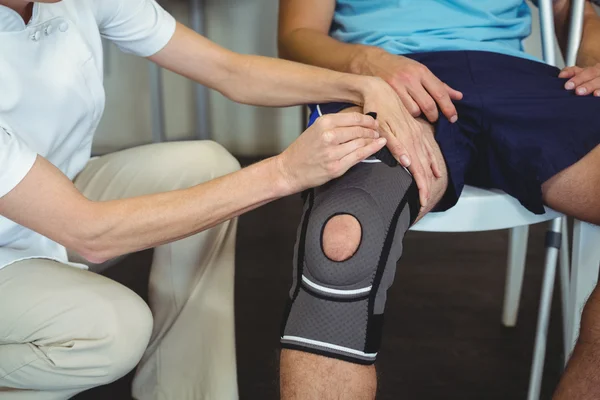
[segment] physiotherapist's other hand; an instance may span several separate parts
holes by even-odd
[[[600,64],[597,64],[591,67],[583,68],[575,66],[565,68],[559,73],[559,78],[569,79],[565,84],[565,89],[574,91],[577,95],[584,96],[593,94],[595,96],[600,96]]]
[[[282,153],[277,158],[279,169],[288,187],[290,193],[295,193],[309,188],[318,186],[342,175],[354,165],[370,156],[385,146],[387,139],[379,137],[378,124],[372,117],[358,113],[341,113],[322,116]]]
[[[434,179],[441,177],[441,169],[433,153],[434,139],[429,135],[424,134],[423,127],[407,109],[399,96],[392,87],[379,78],[373,78],[370,88],[365,95],[364,112],[376,112],[379,125],[379,131],[382,137],[387,138],[387,146],[398,162],[411,172],[419,190],[421,206],[425,207],[428,203]]]
[[[393,87],[407,109],[414,118],[422,114],[433,124],[439,117],[438,108],[452,122],[457,121],[458,115],[452,100],[459,100],[463,97],[462,93],[450,87],[435,76],[425,65],[406,57],[394,55],[379,49],[370,53],[366,62],[361,63],[362,73],[368,75],[377,76],[385,80],[389,85]]]

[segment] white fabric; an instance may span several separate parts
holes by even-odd
[[[102,66],[103,62],[101,35],[111,40],[124,51],[142,56],[152,55],[164,47],[173,35],[176,21],[153,0],[65,0],[58,3],[47,4],[35,3],[32,17],[27,25],[15,11],[0,5],[0,156],[0,197],[11,191],[27,174],[38,154],[47,159],[72,179],[83,169],[90,157],[93,136],[103,113],[105,101]],[[59,244],[0,216],[0,268],[21,259],[34,258],[48,258],[67,263],[66,250]]]
[[[0,126],[0,165],[3,169],[0,169],[0,197],[3,197],[23,179],[35,162],[37,154],[30,149],[20,140],[18,136],[9,133]]]

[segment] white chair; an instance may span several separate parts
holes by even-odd
[[[600,265],[600,227],[575,220],[573,243],[573,266],[569,276],[569,262],[566,218],[548,208],[544,215],[535,215],[526,210],[513,198],[499,191],[466,187],[457,205],[444,213],[430,214],[414,226],[411,230],[437,232],[459,232],[510,229],[509,253],[503,316],[502,320],[505,326],[515,326],[521,290],[527,244],[528,225],[551,220],[546,242],[547,251],[534,351],[528,396],[528,400],[539,400],[546,347],[547,333],[557,261],[560,249],[560,278],[562,293],[563,325],[565,359],[569,357],[576,339],[581,316],[581,309],[597,282]],[[544,59],[548,64],[556,65],[553,15],[551,0],[540,0],[539,5]],[[581,36],[584,0],[574,0],[567,58],[567,65],[574,65]]]
[[[489,190],[466,186],[456,206],[442,213],[430,213],[410,229],[415,231],[436,232],[471,232],[510,229],[509,252],[505,288],[504,307],[502,321],[505,326],[513,327],[516,323],[525,266],[525,262],[529,225],[552,220],[548,236],[551,240],[546,241],[554,246],[547,246],[545,271],[552,271],[548,275],[553,284],[559,248],[564,241],[566,246],[566,240],[561,240],[563,218],[561,214],[549,209],[542,215],[536,215],[526,209],[514,198],[498,190]],[[540,304],[540,315],[549,315],[550,311],[551,299],[543,298]],[[542,330],[542,335],[536,335],[536,348],[545,348],[546,331]],[[534,359],[535,370],[543,370],[543,354]],[[541,380],[541,376],[532,376],[529,386],[538,387]],[[568,270],[567,264],[564,269]]]
[[[535,400],[539,399],[544,362],[551,301],[559,249],[562,249],[561,266],[561,286],[564,300],[568,297],[569,286],[568,279],[569,265],[566,218],[553,210],[547,209],[545,214],[537,215],[528,211],[514,198],[498,190],[488,190],[466,186],[456,206],[443,213],[433,213],[428,215],[411,228],[416,231],[443,232],[466,232],[510,229],[509,250],[502,321],[505,326],[512,327],[516,325],[524,272],[529,225],[551,220],[546,242],[546,257],[542,292],[529,388],[528,400]],[[542,43],[544,59],[548,64],[556,65],[553,16],[551,3],[547,0],[540,0],[539,5]],[[563,320],[563,333],[568,334],[566,314]],[[569,309],[566,299],[563,303],[563,312]]]

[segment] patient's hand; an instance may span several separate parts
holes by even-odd
[[[418,122],[408,111],[401,100],[392,87],[379,78],[372,78],[370,89],[366,90],[363,108],[364,112],[376,112],[381,136],[387,138],[387,146],[398,162],[409,169],[414,178],[419,190],[421,205],[426,207],[431,195],[431,188],[435,178],[442,177],[439,162],[434,156],[433,149],[435,145],[433,136],[424,134],[423,124]]]
[[[366,53],[364,61],[360,63],[361,73],[367,75],[377,76],[381,78],[394,88],[406,108],[415,118],[422,114],[431,122],[435,122],[438,118],[438,106],[441,111],[451,122],[455,122],[458,116],[452,100],[462,100],[462,93],[451,88],[436,77],[426,66],[409,58],[390,54],[380,49],[371,48]]]
[[[584,96],[592,94],[595,96],[600,96],[600,63],[590,67],[584,68],[574,66],[565,68],[560,72],[559,77],[562,78],[569,79],[565,84],[565,89],[570,90],[574,90],[577,95]]]

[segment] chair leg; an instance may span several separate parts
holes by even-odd
[[[565,365],[568,360],[568,356],[570,351],[570,330],[569,326],[570,318],[570,310],[569,306],[570,292],[570,267],[569,244],[569,235],[567,219],[566,217],[562,217],[562,227],[561,231],[562,235],[560,254],[560,281],[561,293],[562,315],[563,329],[564,361]]]
[[[600,226],[593,225],[582,221],[575,220],[574,224],[573,243],[573,251],[571,277],[570,287],[569,314],[570,322],[568,326],[570,330],[567,354],[570,356],[579,334],[579,329],[581,318],[581,314],[585,303],[595,287],[598,280],[598,276],[600,267]]]
[[[528,239],[529,227],[526,225],[510,229],[509,238],[509,249],[505,287],[504,302],[502,320],[503,325],[507,327],[514,327],[516,324],[519,308],[524,273]]]
[[[539,400],[541,388],[545,358],[547,339],[547,333],[550,316],[552,297],[556,272],[556,266],[558,259],[558,254],[561,243],[561,237],[560,239],[562,225],[561,218],[557,218],[551,222],[551,229],[547,232],[546,243],[546,262],[542,287],[538,317],[536,334],[531,372],[528,395],[527,400]]]

